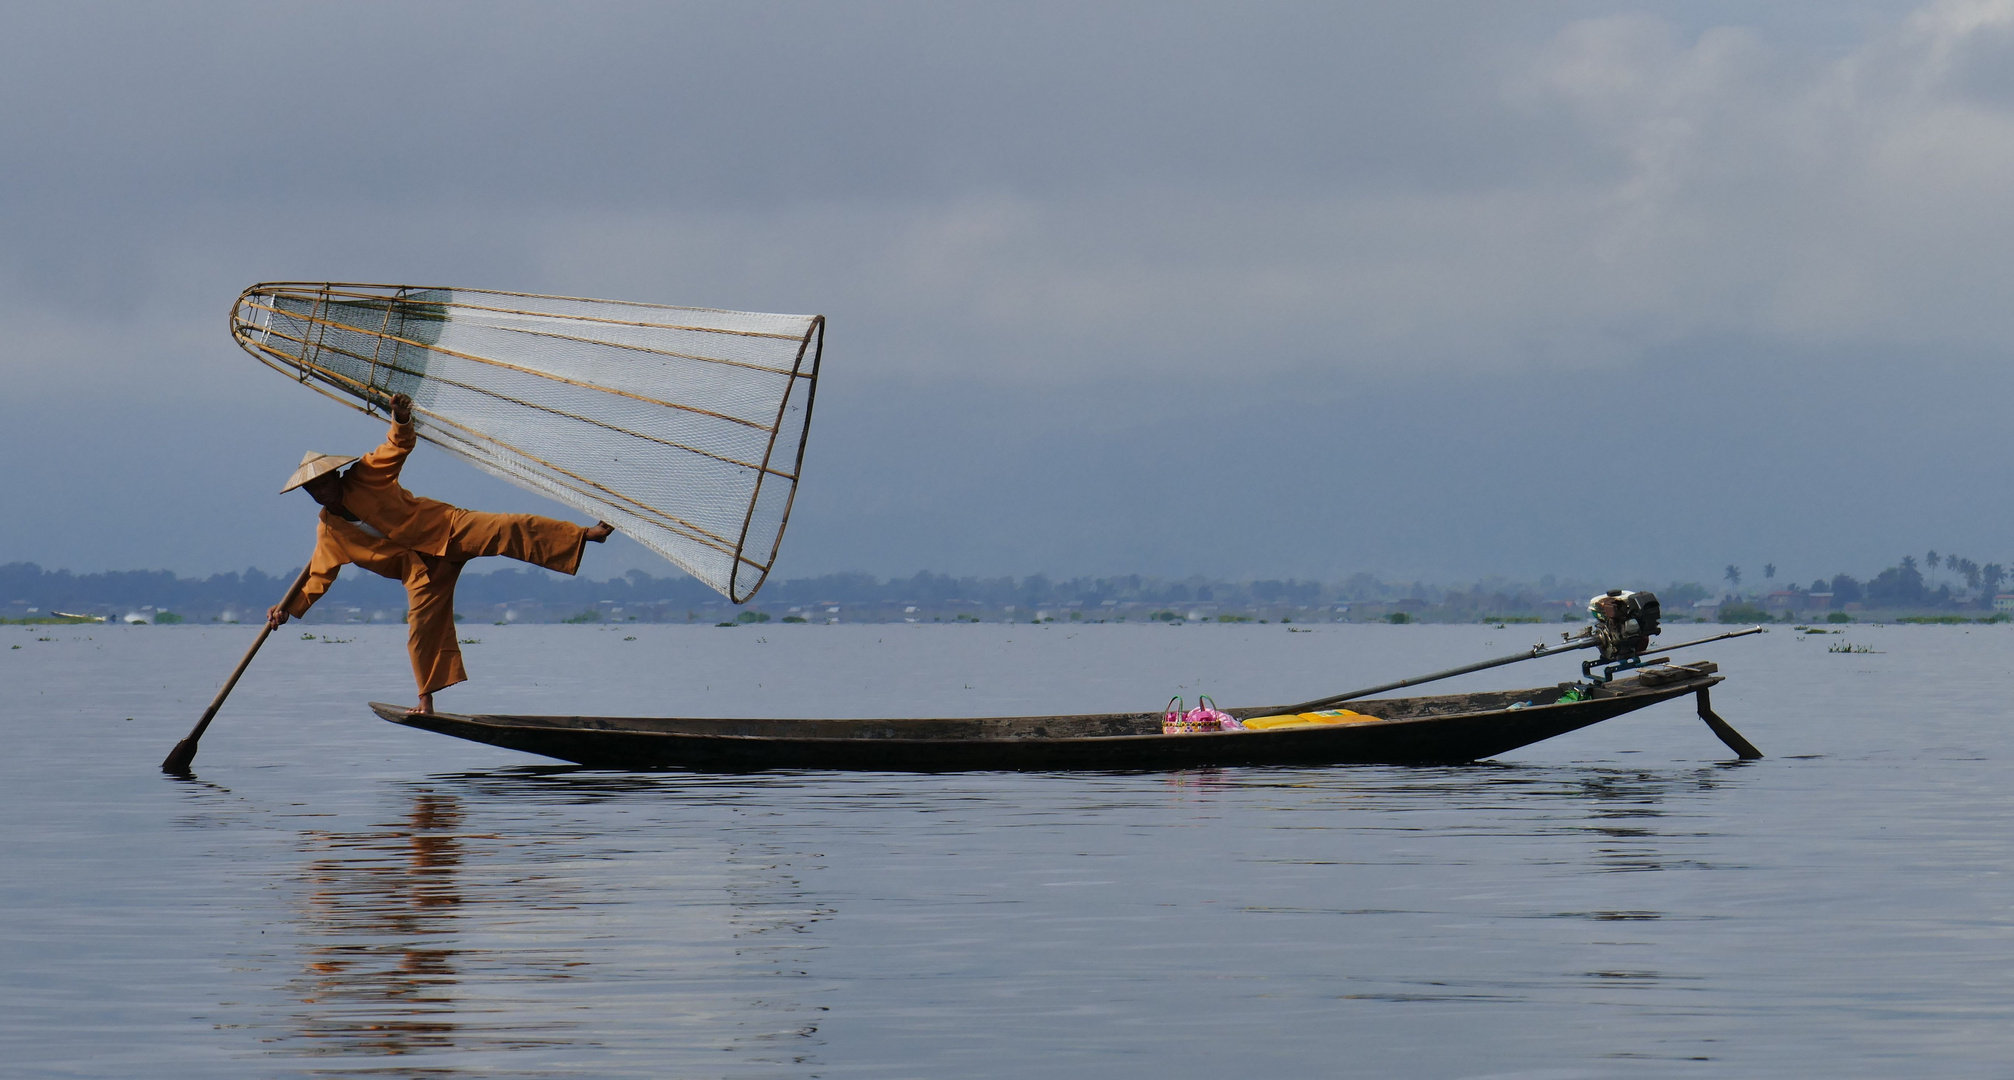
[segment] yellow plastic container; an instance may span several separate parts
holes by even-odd
[[[1380,722],[1382,718],[1343,709],[1249,718],[1243,721],[1245,727],[1251,730],[1276,730],[1375,722]]]

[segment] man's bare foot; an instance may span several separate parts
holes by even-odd
[[[586,531],[586,541],[599,543],[604,541],[614,532],[613,527],[603,520]]]
[[[434,702],[432,693],[424,693],[419,695],[417,707],[408,710],[410,715],[426,715],[434,713]]]

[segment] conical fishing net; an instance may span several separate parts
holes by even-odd
[[[262,283],[243,292],[232,312],[232,332],[239,344],[262,362],[358,410],[381,416],[396,392],[413,397],[417,435],[499,477],[605,520],[738,603],[754,595],[773,565],[797,485],[822,346],[823,316],[764,314],[450,288],[318,283]]]

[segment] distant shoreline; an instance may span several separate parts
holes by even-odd
[[[1342,622],[1578,624],[1584,620],[1587,598],[1614,586],[1653,590],[1663,602],[1665,623],[1937,620],[1969,622],[2013,617],[2014,599],[1979,590],[1930,589],[1910,559],[1863,584],[1843,574],[1808,590],[1795,586],[1725,593],[1717,597],[1699,582],[1596,582],[1548,576],[1529,583],[1497,579],[1456,586],[1386,581],[1362,572],[1342,581],[1173,579],[1128,575],[1098,578],[960,577],[922,572],[903,579],[850,572],[768,582],[749,604],[737,606],[682,573],[656,577],[638,571],[598,582],[504,564],[496,571],[464,574],[457,589],[457,611],[463,623],[719,623],[740,621],[825,623],[1102,622],[1309,624]],[[0,618],[10,623],[62,622],[55,612],[79,613],[114,622],[214,624],[253,621],[282,596],[298,570],[270,574],[257,570],[186,579],[164,570],[82,574],[13,562],[0,566]],[[407,602],[401,584],[350,568],[304,620],[311,625],[402,622]]]

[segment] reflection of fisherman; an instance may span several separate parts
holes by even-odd
[[[455,794],[417,791],[409,816],[354,833],[307,828],[300,834],[311,855],[303,870],[299,932],[304,968],[292,994],[307,1007],[293,1011],[301,1038],[325,1055],[390,1055],[467,1049],[487,1031],[454,992],[469,943],[453,933],[455,921],[475,910],[462,880],[464,814]],[[364,936],[373,940],[371,948],[356,947]]]
[[[613,530],[605,521],[591,528],[535,515],[478,513],[412,495],[397,483],[404,461],[416,444],[409,397],[401,393],[392,399],[393,423],[386,442],[361,459],[309,452],[281,492],[303,487],[321,507],[316,547],[304,587],[288,604],[270,609],[267,625],[275,630],[291,616],[300,617],[327,591],[345,562],[405,583],[409,597],[409,649],[419,692],[417,712],[432,713],[434,692],[467,680],[455,634],[452,595],[461,569],[470,559],[498,554],[570,575],[577,571],[586,542],[603,542]]]

